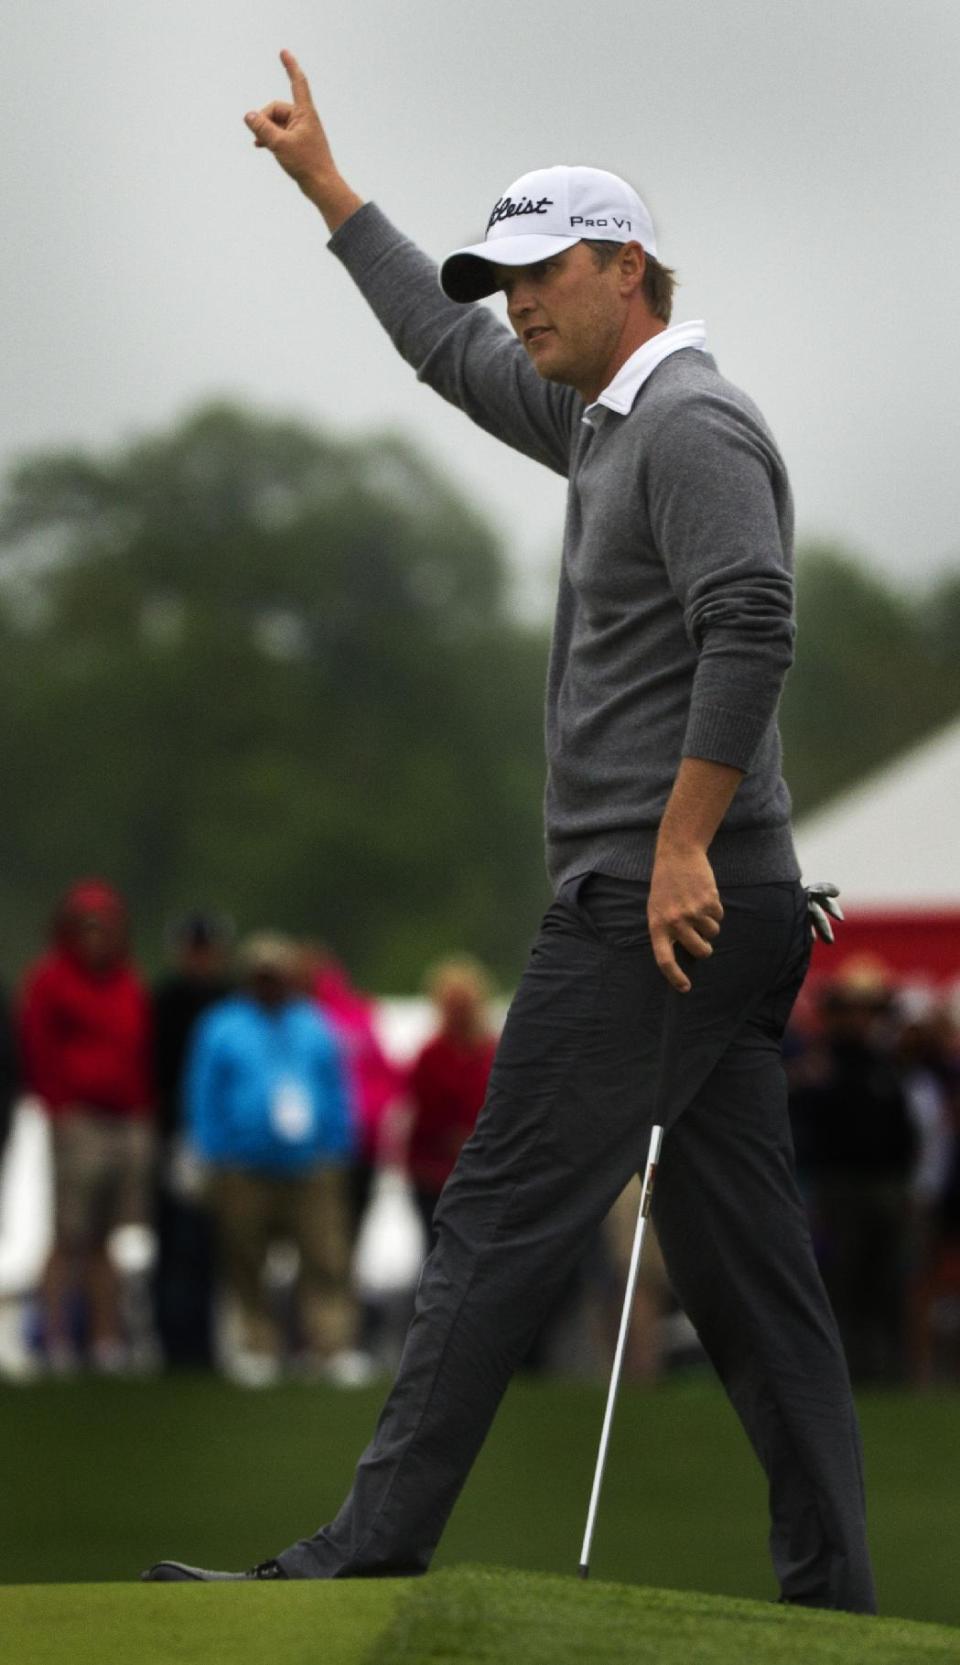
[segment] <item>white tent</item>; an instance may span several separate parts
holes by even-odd
[[[867,909],[902,909],[925,913],[960,909],[960,720],[874,773],[797,825],[796,840],[804,881],[830,880],[839,886],[843,905]]]

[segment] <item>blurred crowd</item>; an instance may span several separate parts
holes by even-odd
[[[439,1194],[482,1107],[497,1040],[492,989],[484,969],[466,954],[448,957],[425,973],[431,1024],[404,1053],[385,1047],[376,1004],[357,990],[327,947],[264,930],[237,942],[229,920],[201,910],[174,921],[168,933],[168,969],[151,987],[133,960],[126,906],[113,888],[92,878],[74,885],[56,909],[48,948],[0,1007],[0,1165],[15,1104],[24,1099],[40,1107],[47,1127],[51,1192],[49,1247],[35,1290],[18,1292],[28,1374],[214,1367],[242,1386],[266,1386],[288,1373],[350,1387],[395,1364]],[[960,1378],[960,1041],[948,1006],[898,990],[880,964],[860,958],[806,992],[785,1046],[798,1165],[818,1255],[857,1381],[888,1384]],[[612,1347],[638,1202],[632,1187],[616,1205],[527,1361],[528,1368],[603,1372]],[[626,1368],[635,1380],[650,1380],[672,1363],[698,1357],[697,1339],[676,1306],[651,1232],[641,1272]]]
[[[468,956],[449,958],[427,972],[435,1031],[404,1065],[388,1057],[378,1036],[374,1009],[324,947],[264,930],[236,944],[229,920],[195,912],[170,926],[168,972],[151,988],[131,957],[128,911],[117,892],[97,879],[74,885],[56,910],[48,949],[27,971],[14,1003],[2,1013],[5,1125],[19,1095],[39,1102],[48,1121],[52,1200],[51,1242],[36,1299],[34,1349],[39,1365],[57,1375],[87,1367],[107,1373],[156,1365],[219,1366],[240,1383],[265,1386],[288,1368],[350,1385],[376,1367],[377,1298],[366,1248],[366,1300],[353,1273],[362,1230],[369,1239],[386,1204],[386,1262],[378,1283],[389,1296],[412,1289],[429,1232],[434,1204],[482,1105],[495,1045],[486,975]]]
[[[955,1004],[927,990],[898,986],[882,961],[864,954],[842,962],[837,974],[806,991],[787,1039],[786,1053],[795,1149],[819,1263],[844,1339],[853,1379],[866,1384],[926,1383],[939,1376],[960,1379],[960,1035]]]

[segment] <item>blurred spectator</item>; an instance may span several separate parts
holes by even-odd
[[[334,1029],[346,1063],[355,1118],[355,1148],[350,1173],[352,1236],[356,1235],[370,1195],[372,1179],[379,1160],[389,1158],[394,1152],[382,1148],[385,1139],[390,1146],[396,1134],[392,1112],[396,1110],[404,1090],[404,1075],[386,1055],[376,1033],[373,1003],[352,985],[346,971],[325,946],[312,943],[304,945],[301,954],[301,987],[313,998]]]
[[[945,1340],[956,1342],[960,1323],[960,1222],[955,1213],[960,1172],[960,1100],[956,1034],[947,1008],[926,997],[922,1002],[912,1001],[899,1043],[910,1106],[921,1142],[913,1186],[917,1216],[915,1258],[911,1305],[911,1361],[914,1380],[924,1385],[937,1376]],[[954,1357],[954,1374],[960,1360]]]
[[[940,1007],[934,1019],[939,1040],[938,1057],[938,1073],[947,1094],[953,1136],[949,1169],[940,1211],[939,1230],[941,1241],[960,1255],[960,1025],[945,1005]]]
[[[158,1249],[154,1294],[158,1331],[165,1360],[171,1366],[207,1366],[212,1362],[215,1261],[212,1221],[197,1188],[184,1142],[182,1095],[184,1067],[194,1027],[202,1012],[231,992],[227,971],[233,933],[230,922],[209,913],[193,912],[174,922],[167,934],[172,968],[155,986],[153,998],[154,1058],[161,1151],[158,1178],[156,1217]]]
[[[234,930],[228,920],[199,910],[174,921],[167,934],[172,968],[156,984],[153,998],[158,1127],[165,1139],[181,1133],[183,1120],[181,1098],[184,1065],[196,1020],[210,1005],[226,997],[233,990],[228,970]]]
[[[12,1015],[6,992],[0,987],[0,1171],[2,1171],[3,1156],[12,1121],[13,1112],[19,1090],[19,1070]]]
[[[114,1230],[123,1225],[141,1225],[148,1219],[153,1152],[149,1009],[147,993],[129,958],[127,910],[116,891],[97,879],[75,884],[57,908],[51,949],[27,974],[21,999],[21,1045],[26,1087],[42,1101],[51,1118],[54,1177],[54,1242],[42,1287],[48,1363],[55,1371],[72,1369],[77,1361],[76,1296],[83,1295],[91,1363],[106,1372],[122,1368],[129,1358],[121,1313],[121,1284],[106,1244]]]
[[[198,1021],[187,1067],[186,1100],[191,1139],[208,1169],[210,1203],[216,1223],[224,1278],[238,1310],[242,1343],[223,1364],[235,1380],[246,1386],[264,1386],[278,1378],[283,1340],[264,1278],[270,1249],[279,1242],[291,1243],[298,1252],[297,1307],[309,1364],[326,1369],[333,1379],[349,1381],[355,1362],[350,1352],[355,1319],[348,1286],[349,1226],[345,1174],[352,1138],[348,1081],[331,1027],[297,989],[298,951],[286,938],[264,933],[249,938],[239,953],[242,992],[213,1005]]]
[[[938,1229],[942,1202],[950,1174],[954,1139],[948,1086],[944,1074],[941,1039],[929,999],[911,999],[902,994],[899,1001],[903,1016],[896,1052],[911,1118],[917,1135],[917,1151],[911,1186],[916,1208],[917,1254],[922,1265],[929,1261]]]
[[[837,978],[822,986],[819,997],[821,1032],[791,1063],[791,1112],[810,1197],[815,1238],[823,1276],[841,1331],[855,1381],[900,1382],[906,1374],[907,1302],[911,1238],[911,1185],[920,1143],[895,1053],[895,1011],[892,986],[881,965],[865,957],[847,962]]]
[[[488,1013],[490,990],[486,972],[471,958],[461,956],[441,961],[428,976],[427,987],[435,1005],[439,1022],[438,1031],[421,1051],[410,1069],[407,1085],[409,1107],[408,1166],[418,1206],[432,1242],[433,1211],[462,1146],[472,1132],[484,1100],[496,1048]]]

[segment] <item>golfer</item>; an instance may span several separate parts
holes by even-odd
[[[301,68],[284,52],[292,96],[245,117],[248,127],[323,214],[335,252],[416,374],[490,433],[569,479],[566,529],[546,697],[546,853],[554,892],[505,1025],[482,1114],[443,1193],[398,1376],[337,1518],[247,1573],[222,1574],[162,1561],[145,1576],[156,1579],[325,1578],[423,1573],[511,1377],[589,1235],[642,1163],[654,1119],[667,1128],[653,1211],[671,1279],[769,1477],[772,1560],[784,1600],[869,1613],[876,1603],[866,1540],[860,1442],[841,1343],[817,1270],[795,1177],[779,1042],[809,957],[810,924],[792,841],[777,725],[777,703],[792,654],[791,496],[782,458],[757,407],[718,372],[699,323],[670,325],[673,273],[658,261],[654,227],[636,191],[597,168],[554,166],[523,174],[486,207],[484,239],[434,266],[340,176]],[[501,292],[509,328],[476,300]]]

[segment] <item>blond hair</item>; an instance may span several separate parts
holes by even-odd
[[[478,1003],[485,1003],[490,999],[493,991],[491,978],[483,965],[474,957],[464,952],[442,958],[431,965],[424,976],[424,989],[435,1001],[439,998],[445,985],[454,982],[467,985],[475,993]]]

